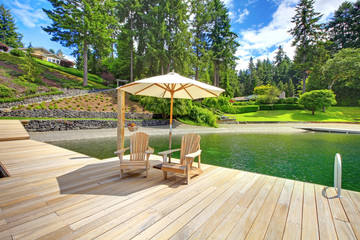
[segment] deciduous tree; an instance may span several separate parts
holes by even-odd
[[[336,104],[335,95],[331,90],[315,90],[313,91],[307,92],[301,95],[299,102],[300,104],[304,105],[305,108],[311,111],[312,111],[312,115],[314,115],[314,112],[319,109],[326,109],[324,108],[329,107],[332,105]]]

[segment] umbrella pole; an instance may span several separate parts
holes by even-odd
[[[173,93],[171,93],[171,99],[170,114],[170,124],[169,139],[169,149],[171,149],[172,145],[172,130],[173,114]],[[171,162],[171,153],[169,156],[169,162]]]

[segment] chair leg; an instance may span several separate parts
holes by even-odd
[[[165,171],[163,171],[164,179],[167,179],[167,172]]]
[[[186,168],[186,184],[189,184],[190,179],[189,168],[189,164]]]
[[[121,169],[120,172],[120,180],[123,176],[123,169]]]
[[[146,161],[146,179],[148,175],[149,166],[149,163],[150,162]]]

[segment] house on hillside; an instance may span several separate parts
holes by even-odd
[[[56,64],[63,65],[62,62],[69,62],[67,63],[71,65],[71,67],[76,64],[65,58],[61,51],[60,50],[57,54],[53,53],[42,47],[32,47],[33,51],[31,54],[36,57],[45,61],[51,62]],[[19,48],[20,50],[25,51],[28,49],[26,48]]]

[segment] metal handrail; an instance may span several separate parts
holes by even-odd
[[[342,174],[342,164],[341,157],[339,153],[338,152],[335,156],[334,167],[334,188],[336,189],[337,193],[337,197],[341,197],[341,192]]]

